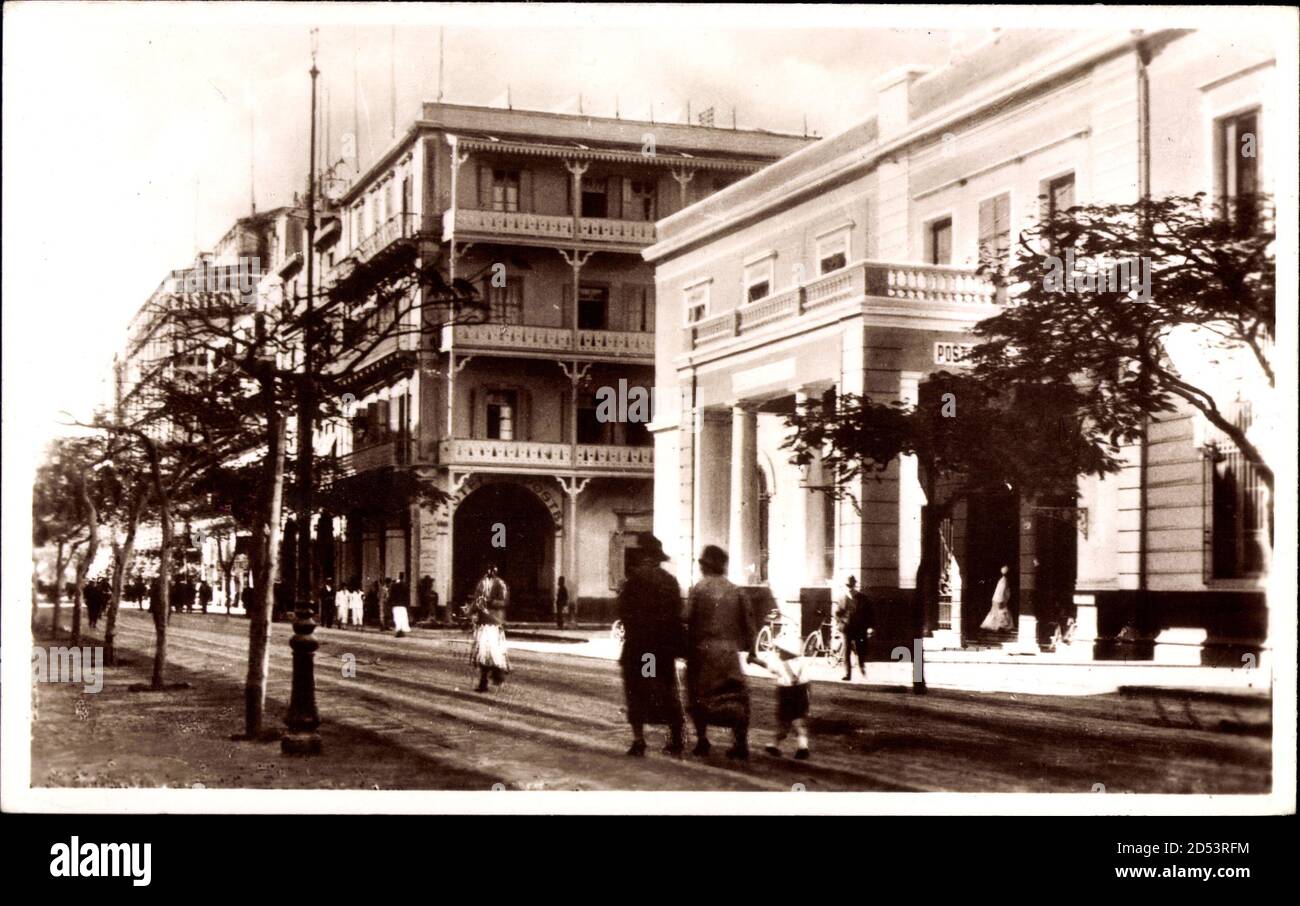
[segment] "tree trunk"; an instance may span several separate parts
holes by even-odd
[[[59,631],[59,625],[64,576],[66,568],[65,553],[65,544],[63,540],[58,540],[56,550],[56,562],[53,589],[52,637],[57,638]]]
[[[79,483],[79,491],[82,503],[86,507],[88,530],[86,551],[76,567],[76,585],[73,604],[72,647],[78,647],[81,643],[81,614],[84,597],[84,587],[89,570],[98,551],[98,530],[99,526],[98,511],[90,495],[86,478],[83,474]]]
[[[154,614],[155,636],[155,650],[150,688],[156,690],[165,689],[164,672],[166,657],[166,634],[171,609],[170,594],[172,566],[173,525],[169,502],[164,493],[160,493],[159,505],[161,529],[161,539],[159,581],[159,605]]]
[[[273,388],[263,386],[267,402],[268,454],[262,508],[253,547],[255,586],[253,600],[253,610],[250,614],[249,656],[245,689],[245,737],[251,740],[259,739],[263,728],[267,678],[269,667],[269,645],[274,586],[277,580],[277,555],[280,542],[280,530],[285,466],[286,424],[276,409]]]
[[[107,610],[104,639],[104,663],[112,666],[115,662],[115,638],[116,622],[126,580],[133,559],[135,542],[142,505],[142,501],[133,500],[127,516],[126,536],[124,542],[119,545],[115,537],[113,542],[115,571],[112,582],[110,599]]]

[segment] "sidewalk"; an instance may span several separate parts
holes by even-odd
[[[1166,690],[1208,690],[1256,699],[1270,695],[1272,670],[1166,665],[1144,662],[1100,661],[1067,661],[1054,654],[1012,655],[997,650],[941,651],[924,653],[923,673],[927,686],[954,690],[1054,695],[1091,695],[1117,692],[1129,688],[1156,688]],[[525,629],[507,628],[510,644],[521,649],[617,660],[621,649],[607,632],[593,633],[552,630],[547,634],[572,636],[561,641],[534,637]],[[868,662],[864,678],[855,662],[852,685],[910,688],[913,682],[913,665],[909,662]],[[842,672],[821,659],[809,664],[812,680],[847,685]],[[746,664],[746,675],[767,677],[766,670]]]

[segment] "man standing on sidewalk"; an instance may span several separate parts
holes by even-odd
[[[867,617],[862,595],[858,592],[856,578],[850,574],[846,582],[846,593],[837,604],[834,611],[835,626],[841,634],[845,669],[844,681],[852,680],[852,660],[855,653],[858,659],[860,672],[865,676],[865,634],[864,623]]]

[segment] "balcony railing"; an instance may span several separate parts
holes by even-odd
[[[443,328],[442,347],[445,352],[452,338],[457,349],[513,352],[527,355],[539,353],[567,353],[600,358],[628,359],[633,358],[653,359],[655,334],[648,332],[585,330],[575,332],[567,328],[546,327],[512,324],[451,325]]]
[[[382,468],[408,465],[412,460],[413,445],[410,439],[392,439],[360,448],[339,457],[338,462],[340,471],[347,476]]]
[[[444,234],[479,234],[549,241],[578,242],[583,244],[644,247],[655,242],[655,226],[653,222],[600,218],[580,218],[577,222],[577,232],[575,238],[575,220],[572,216],[462,209],[444,212]]]
[[[635,472],[650,473],[653,469],[653,446],[635,446],[579,444],[576,449],[565,443],[480,439],[454,439],[441,442],[439,449],[439,460],[442,465],[544,470],[587,470],[603,472]]]
[[[416,238],[421,232],[422,217],[412,213],[400,213],[392,216],[377,229],[356,245],[351,256],[358,263],[366,262],[397,242]]]
[[[992,282],[968,269],[948,266],[877,262],[864,262],[811,281],[803,285],[695,323],[686,329],[687,348],[696,348],[758,330],[767,326],[795,320],[804,314],[860,298],[884,299],[911,305],[918,303],[918,312],[925,305],[960,306],[992,306],[998,298]]]

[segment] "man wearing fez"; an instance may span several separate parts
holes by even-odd
[[[684,752],[683,717],[675,661],[682,652],[681,590],[675,578],[660,566],[668,559],[659,540],[649,532],[638,534],[630,571],[618,598],[618,610],[625,632],[620,661],[623,677],[628,720],[632,730],[633,742],[627,754],[634,757],[643,756],[646,750],[644,727],[645,723],[669,725],[670,738],[663,752],[678,757]]]

